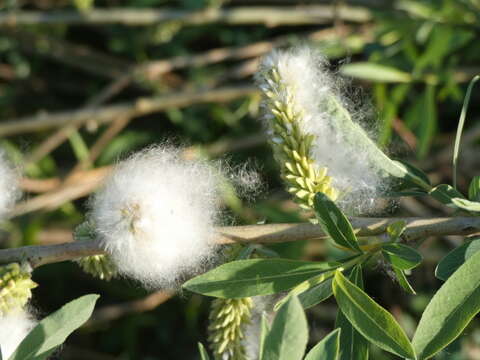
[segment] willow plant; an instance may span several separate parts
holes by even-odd
[[[436,276],[444,282],[428,304],[411,340],[394,317],[364,291],[363,270],[379,262],[408,294],[415,295],[415,290],[409,282],[408,274],[422,263],[422,257],[412,241],[427,235],[464,234],[470,235],[480,233],[480,177],[473,178],[467,196],[448,184],[433,186],[423,172],[408,164],[391,159],[375,142],[375,138],[362,120],[367,112],[357,106],[345,95],[344,84],[328,70],[329,64],[322,55],[305,45],[286,51],[275,51],[263,60],[256,80],[264,94],[264,124],[288,192],[314,217],[312,223],[288,225],[271,224],[240,227],[219,227],[222,215],[220,189],[225,179],[222,166],[203,160],[187,161],[180,156],[180,150],[167,145],[160,145],[143,150],[118,163],[102,188],[92,196],[86,222],[76,230],[76,242],[49,246],[34,246],[0,251],[0,349],[4,360],[44,359],[57,350],[71,332],[83,324],[91,315],[99,295],[87,295],[73,301],[39,322],[34,318],[28,302],[36,285],[31,278],[32,272],[41,265],[66,260],[77,261],[86,272],[105,280],[118,276],[129,278],[150,289],[182,289],[214,298],[211,308],[209,330],[210,347],[216,360],[367,360],[372,345],[403,359],[425,360],[432,358],[458,337],[480,309],[480,238],[473,237],[442,259],[436,268]],[[384,211],[385,197],[429,196],[463,215],[445,219],[398,219],[391,216],[381,220],[358,216]],[[280,258],[260,245],[269,242],[310,239],[324,237],[341,253],[329,261],[304,261]],[[307,353],[308,329],[304,310],[316,305],[333,296],[338,306],[335,328]],[[5,175],[0,184],[0,215],[6,217],[17,197],[18,173],[1,155],[0,169]],[[251,312],[256,311],[254,297],[274,295],[279,299],[269,310],[273,317],[262,316],[258,336],[247,336],[246,331],[253,331]],[[225,243],[239,245],[241,255],[216,267]],[[455,146],[454,164],[458,158],[461,131],[473,82],[468,89]],[[209,359],[208,351],[199,345],[202,360]],[[250,258],[253,249],[269,256]]]

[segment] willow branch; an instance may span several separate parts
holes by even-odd
[[[197,11],[152,8],[148,9],[135,9],[117,8],[93,9],[87,12],[67,11],[28,11],[6,12],[0,13],[0,26],[11,26],[49,24],[98,25],[119,24],[132,26],[156,24],[167,21],[178,21],[186,25],[199,25],[211,23],[220,23],[232,25],[246,25],[261,24],[269,26],[310,24],[316,25],[331,22],[335,19],[340,19],[344,21],[360,23],[370,21],[372,17],[371,13],[367,8],[347,6],[336,7],[328,5],[312,5],[308,6],[285,6],[279,7],[265,6],[247,7],[213,8]]]
[[[181,92],[158,97],[140,98],[133,102],[128,102],[95,108],[85,108],[78,110],[54,113],[40,113],[39,115],[6,121],[0,124],[0,136],[7,136],[22,133],[44,130],[61,126],[71,123],[83,122],[87,120],[94,120],[98,123],[108,123],[119,117],[136,117],[149,114],[171,108],[182,107],[197,103],[220,102],[227,102],[242,97],[255,94],[259,91],[253,86],[221,87],[213,90]]]
[[[407,225],[403,237],[406,241],[410,241],[431,236],[458,235],[470,235],[480,232],[480,217],[421,218],[350,218],[352,225],[358,236],[373,236],[383,234],[390,223],[401,220],[405,221]],[[308,223],[298,224],[277,224],[224,227],[217,228],[216,244],[232,244],[236,243],[249,244],[266,244],[315,239],[321,239],[326,237],[319,226]],[[52,245],[30,246],[11,249],[0,250],[0,263],[6,263],[28,261],[32,267],[37,267],[45,264],[59,262],[97,254],[104,254],[105,252],[97,241],[91,240]]]

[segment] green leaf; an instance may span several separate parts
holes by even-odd
[[[308,339],[308,332],[307,321],[302,307],[297,297],[292,297],[285,305],[281,307],[274,320],[270,331],[267,335],[265,339],[261,360],[301,360],[304,354]]]
[[[399,284],[404,290],[411,294],[415,295],[416,293],[415,291],[408,281],[408,280],[403,270],[398,268],[394,266],[392,266]]]
[[[395,241],[400,238],[401,234],[402,235],[406,228],[406,223],[404,220],[400,220],[392,223],[388,225],[386,231],[390,239],[390,240]]]
[[[91,315],[99,295],[93,294],[81,297],[66,304],[60,309],[42,320],[38,324],[27,336],[21,343],[15,352],[10,358],[10,360],[38,360],[43,359],[49,354],[58,346],[63,343],[70,334],[79,327],[86,322]]]
[[[339,360],[367,360],[369,357],[369,342],[356,330],[345,316],[339,308],[335,324],[336,327],[342,329],[340,337],[340,354]],[[362,269],[361,265],[357,265],[352,271],[349,276],[349,280],[363,290],[363,282]]]
[[[462,198],[454,198],[450,200],[452,201],[452,202],[456,207],[466,211],[473,212],[480,212],[480,202],[476,202],[467,200]]]
[[[312,277],[339,267],[339,263],[329,262],[310,262],[281,259],[250,259],[230,262],[222,265],[204,274],[198,276],[186,282],[183,287],[191,291],[205,295],[223,298],[236,298],[271,294],[290,289],[302,282]]]
[[[446,184],[441,184],[432,189],[429,193],[430,195],[438,201],[448,206],[455,206],[452,201],[453,198],[464,198],[463,195],[451,186]]]
[[[342,246],[356,251],[361,252],[357,239],[353,231],[353,229],[349,221],[333,201],[328,198],[329,197],[322,193],[316,193],[314,200],[314,205],[318,221],[323,231],[331,237],[333,241]]]
[[[468,191],[468,196],[471,201],[480,201],[480,176],[476,176],[471,180]]]
[[[400,269],[405,270],[411,269],[419,265],[422,261],[422,255],[416,250],[408,246],[398,243],[394,243],[390,244],[387,244],[382,247],[382,253],[386,259],[388,261],[394,266]]]
[[[324,338],[316,345],[312,348],[306,356],[304,360],[335,360],[339,359],[340,337],[341,329],[336,329]]]
[[[298,297],[304,309],[307,309],[316,305],[322,302],[327,299],[333,294],[332,289],[332,284],[333,278],[329,278],[323,282],[299,294]]]
[[[202,343],[199,342],[198,345],[199,352],[200,354],[201,360],[210,360],[210,358],[205,348]]]
[[[302,293],[316,285],[321,284],[327,280],[330,280],[334,274],[334,270],[333,270],[313,277],[303,282],[296,286],[283,298],[276,303],[274,307],[274,311],[276,311],[292,297],[297,296]]]
[[[458,124],[454,146],[453,158],[452,162],[453,168],[453,187],[456,188],[457,186],[457,169],[458,157],[460,149],[461,136],[462,134],[466,116],[467,111],[471,96],[472,89],[475,83],[480,79],[480,75],[476,75],[470,82],[465,96]]]
[[[441,259],[436,268],[435,275],[438,278],[445,281],[467,260],[473,255],[480,250],[480,238],[477,238],[465,243],[448,253],[445,257]]]
[[[261,322],[261,331],[259,343],[259,354],[258,359],[262,359],[263,357],[263,350],[265,346],[265,340],[270,330],[270,329],[265,312],[262,313]]]
[[[387,83],[392,82],[399,83],[407,83],[412,81],[412,78],[410,74],[392,67],[373,63],[369,62],[358,62],[344,65],[341,69],[341,73],[344,75],[375,82],[382,82]]]
[[[407,169],[409,173],[413,174],[416,178],[420,179],[426,184],[431,185],[430,179],[428,177],[423,171],[411,164],[405,161],[396,159],[395,162],[400,164]],[[424,188],[418,188],[418,184],[414,182],[407,178],[407,179],[404,180],[400,186],[399,190],[407,189],[411,189],[412,187],[415,189],[421,190]]]
[[[368,340],[383,349],[399,356],[411,359],[416,359],[415,353],[408,338],[403,330],[391,314],[375,302],[362,290],[351,282],[339,271],[337,271],[333,283],[333,293],[342,312],[352,325]]]
[[[476,252],[462,265],[451,275],[433,297],[427,306],[421,318],[412,342],[418,356],[418,360],[428,359],[444,348],[459,336],[471,320],[480,311],[480,252]]]

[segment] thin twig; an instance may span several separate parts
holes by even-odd
[[[83,124],[91,119],[86,118],[77,120],[73,123],[68,123],[64,125],[57,130],[39,145],[36,148],[33,152],[25,157],[25,163],[30,164],[35,163],[44,157],[66,141],[71,134],[80,129]],[[130,75],[128,74],[118,78],[118,79],[107,86],[86,102],[84,109],[95,109],[108,100],[130,83]]]
[[[228,102],[243,97],[257,94],[258,90],[254,87],[249,85],[226,87],[202,91],[187,91],[156,97],[140,98],[133,102],[126,102],[114,105],[105,106],[93,109],[83,109],[56,113],[41,113],[37,115],[13,120],[8,120],[0,124],[0,136],[6,136],[49,129],[62,126],[66,124],[79,122],[92,119],[96,121],[100,124],[110,122],[119,116],[135,117],[149,114],[171,108],[183,107],[199,103],[219,102]]]
[[[0,26],[12,26],[50,24],[98,25],[119,24],[134,26],[155,24],[167,21],[178,21],[185,25],[199,25],[211,23],[220,23],[232,25],[245,25],[262,24],[270,27],[284,25],[297,25],[310,24],[315,25],[332,22],[334,16],[348,22],[364,23],[372,20],[372,13],[365,7],[342,6],[335,11],[333,6],[327,5],[310,5],[308,6],[286,6],[280,7],[266,6],[219,8],[210,8],[198,11],[153,8],[147,9],[131,9],[121,8],[93,9],[87,12],[81,13],[74,11],[21,11],[0,13]]]
[[[379,235],[385,232],[388,225],[396,221],[402,220],[406,222],[407,227],[402,237],[406,241],[410,241],[431,236],[456,235],[468,235],[480,232],[480,217],[421,218],[409,218],[351,218],[350,220],[355,231],[358,236],[372,236]],[[325,235],[319,226],[308,223],[298,224],[277,224],[224,227],[217,228],[216,244],[224,244],[243,243],[241,244],[255,243],[266,244],[325,238]],[[64,261],[97,254],[105,254],[105,250],[101,246],[99,242],[94,240],[88,240],[55,245],[48,245],[28,246],[10,249],[0,250],[0,263],[7,263],[28,261],[33,268],[46,264]]]
[[[72,201],[89,194],[99,187],[112,168],[111,166],[104,166],[92,170],[75,172],[69,176],[62,182],[57,178],[32,181],[25,179],[22,183],[27,191],[32,189],[39,193],[44,188],[47,192],[17,204],[13,211],[12,216],[19,216],[30,212],[44,209],[53,210],[59,207],[68,201]],[[210,157],[217,157],[227,152],[236,151],[254,147],[262,144],[266,142],[265,134],[256,134],[233,140],[220,140],[209,145],[203,146],[193,146],[185,148],[182,155],[186,159],[195,159],[202,155]]]
[[[127,315],[149,311],[154,309],[174,296],[176,292],[168,291],[156,291],[140,299],[135,300],[119,304],[104,306],[96,310],[89,321],[84,325],[88,327],[93,327],[116,319]]]
[[[94,162],[101,154],[104,148],[110,143],[112,139],[126,127],[131,120],[131,118],[125,117],[120,117],[115,120],[109,126],[96,141],[89,150],[89,154],[88,157],[80,162],[72,169],[71,174],[75,173],[82,170],[85,170],[91,166]]]

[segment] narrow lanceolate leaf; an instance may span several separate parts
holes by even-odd
[[[480,176],[476,176],[471,180],[468,191],[468,196],[471,201],[480,201]]]
[[[332,289],[332,284],[333,278],[330,278],[319,284],[314,286],[298,295],[299,300],[303,308],[307,309],[316,305],[322,302],[327,299],[333,294]]]
[[[393,67],[367,62],[358,62],[345,65],[341,68],[341,72],[345,75],[350,76],[361,79],[377,82],[383,82],[388,83],[392,82],[397,83],[402,83],[411,82],[412,78],[410,74],[406,72],[397,69]]]
[[[448,253],[445,257],[441,259],[437,266],[435,273],[435,276],[440,279],[445,281],[467,260],[473,255],[480,250],[480,238],[477,238],[465,243]]]
[[[397,243],[392,244],[387,244],[382,247],[382,252],[387,261],[388,261],[394,266],[400,269],[405,270],[411,269],[419,265],[422,261],[422,255],[416,250],[408,246]]]
[[[199,352],[200,354],[201,360],[210,360],[209,356],[205,348],[202,343],[199,342],[198,345]]]
[[[292,297],[285,305],[281,307],[274,320],[271,329],[265,338],[261,360],[302,360],[308,340],[308,332],[307,321],[302,306],[296,297]]]
[[[411,294],[415,295],[416,293],[415,291],[408,281],[408,280],[403,270],[398,268],[394,266],[392,266],[392,267],[394,271],[398,282],[401,287],[406,291]]]
[[[440,202],[448,206],[455,206],[452,202],[453,197],[454,198],[463,198],[463,195],[451,186],[446,184],[441,184],[432,189],[429,193],[431,196]]]
[[[259,350],[258,359],[263,359],[263,351],[265,344],[265,340],[270,330],[270,328],[269,324],[267,320],[267,317],[265,312],[262,313],[261,322],[261,330],[259,342]]]
[[[294,296],[298,296],[302,293],[317,285],[322,283],[332,278],[334,274],[334,270],[326,272],[311,278],[303,282],[296,286],[282,299],[277,302],[274,307],[274,311],[276,311],[292,297]]]
[[[309,351],[304,360],[339,360],[340,338],[341,329],[336,329],[328,335]]]
[[[339,271],[337,271],[333,282],[333,293],[342,312],[352,325],[368,340],[383,349],[404,358],[412,359],[416,359],[415,353],[411,344],[408,338],[403,330],[391,314],[375,302],[362,290],[351,282]]]
[[[367,360],[369,356],[369,342],[356,330],[345,316],[339,308],[337,315],[335,326],[338,328],[342,329],[340,337],[340,344],[341,344],[339,356],[339,360]],[[363,278],[361,265],[357,265],[352,271],[349,276],[350,281],[359,287],[363,289]]]
[[[457,207],[463,210],[471,212],[480,212],[480,202],[475,201],[471,201],[461,198],[452,198],[452,203]]]
[[[424,172],[410,163],[402,160],[395,160],[396,163],[404,167],[410,173],[418,179],[420,179],[424,184],[431,185],[430,179],[428,177]],[[418,187],[418,183],[411,181],[411,179],[406,178],[405,180],[395,187],[399,190],[412,189],[412,188],[421,191],[425,191],[424,187]]]
[[[480,311],[480,252],[477,252],[471,257],[453,273],[433,297],[424,312],[418,326],[413,339],[413,345],[417,353],[419,360],[428,359],[444,348],[459,336],[471,320]]]
[[[100,295],[86,295],[68,303],[58,310],[41,321],[27,336],[21,343],[15,352],[10,358],[10,360],[37,360],[44,359],[47,354],[51,354],[54,349],[65,341],[70,334],[88,320],[92,313],[96,302]]]
[[[194,292],[209,296],[225,298],[237,298],[271,294],[290,289],[302,282],[312,277],[336,268],[341,264],[333,262],[310,262],[281,259],[250,259],[230,262],[222,265],[206,273],[196,277],[190,280],[183,285],[184,288]]]
[[[324,193],[316,193],[314,200],[314,205],[318,221],[323,231],[331,237],[333,241],[342,246],[356,251],[361,252],[357,239],[353,231],[353,229],[349,221],[333,201],[328,198]]]

